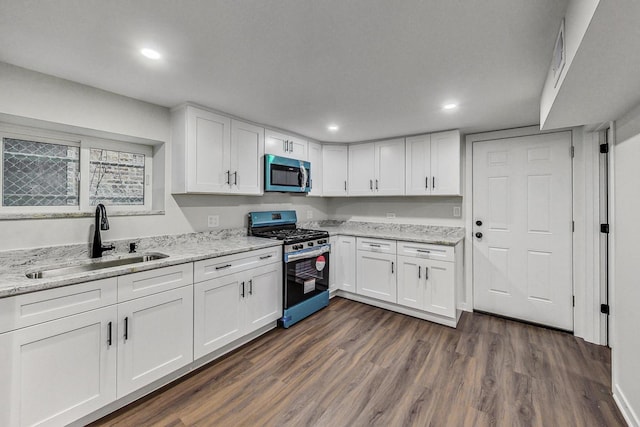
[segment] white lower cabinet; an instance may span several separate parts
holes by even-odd
[[[405,256],[398,256],[398,304],[448,317],[454,317],[456,313],[455,296],[455,272],[453,263],[435,260],[428,260]]]
[[[118,337],[118,397],[122,397],[150,383],[163,377],[193,361],[193,348],[192,344],[193,328],[193,286],[186,286],[179,288],[128,301],[118,305],[119,332]]]
[[[282,263],[279,257],[268,257],[263,260],[263,265],[224,275],[194,284],[194,358],[200,358],[238,339],[278,320],[282,315]],[[234,256],[220,258],[225,266],[241,260]],[[195,269],[204,268],[206,261],[196,263]]]
[[[0,402],[0,426],[29,426],[33,425],[52,426],[65,425],[106,405],[116,399],[116,330],[117,308],[112,305],[5,333],[0,335]]]
[[[397,266],[394,240],[393,245],[393,253],[389,253],[361,250],[357,250],[357,256],[356,293],[362,295],[393,303],[397,303],[397,287],[396,280]],[[362,239],[358,237],[358,242]]]
[[[338,236],[336,240],[335,252],[331,258],[332,266],[336,267],[329,267],[336,271],[336,288],[342,290],[350,292],[356,292],[356,238],[352,236]]]

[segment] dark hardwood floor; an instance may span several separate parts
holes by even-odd
[[[610,349],[587,343],[568,334],[478,313],[464,313],[456,330],[344,299],[333,298],[329,307],[287,330],[277,329],[175,383],[96,422],[96,426],[389,426],[617,426],[626,424],[611,398]]]

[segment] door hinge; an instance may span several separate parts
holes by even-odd
[[[601,224],[600,227],[600,232],[602,233],[609,234],[609,224]]]
[[[575,295],[573,295],[572,298],[572,306],[575,307]]]
[[[576,147],[572,146],[570,148],[570,154],[571,158],[574,158],[575,154],[575,148]]]
[[[606,314],[609,315],[610,313],[610,308],[608,304],[601,304],[600,310],[602,314]]]
[[[609,153],[609,144],[607,143],[602,143],[604,144],[600,144],[599,148],[600,148],[599,152],[603,154]]]

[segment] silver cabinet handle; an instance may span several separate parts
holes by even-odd
[[[283,151],[286,152],[287,152],[287,141],[283,140]]]
[[[418,249],[415,251],[422,253],[431,253],[431,251],[429,250]]]
[[[376,179],[375,182],[375,188],[377,191],[379,187],[378,186],[378,179]]]
[[[373,191],[373,180],[370,179],[370,190]]]

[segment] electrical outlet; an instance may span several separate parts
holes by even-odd
[[[308,210],[307,213],[307,219],[312,219],[313,217],[313,212],[312,210]]]
[[[391,219],[396,218],[396,214],[394,213],[386,213],[386,217],[389,219]]]
[[[208,218],[208,227],[210,228],[214,228],[219,226],[219,215],[209,215]]]
[[[453,216],[456,217],[460,217],[461,215],[461,208],[460,206],[457,206],[453,207]]]

